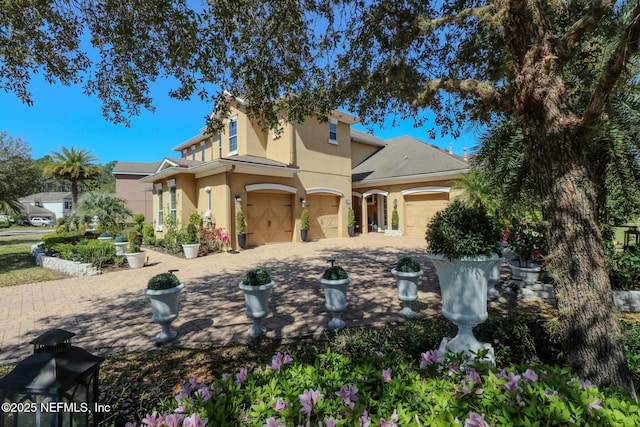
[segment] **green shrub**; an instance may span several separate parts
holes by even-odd
[[[140,249],[138,239],[139,238],[138,234],[135,230],[131,230],[128,234],[127,238],[129,243],[128,248],[128,252],[131,253],[135,253],[140,251]]]
[[[155,233],[154,228],[152,223],[146,222],[143,224],[142,231],[142,236],[144,240],[144,238],[153,237]]]
[[[268,284],[272,281],[270,276],[268,272],[261,268],[257,268],[247,272],[242,282],[244,285],[251,286],[259,286]]]
[[[0,222],[0,228],[9,228],[11,226],[11,222],[7,220],[3,220],[1,221]]]
[[[57,233],[53,234],[50,234],[43,237],[42,240],[44,244],[45,252],[49,255],[50,248],[54,245],[62,243],[66,243],[73,244],[78,242],[83,239],[84,236],[76,233]]]
[[[392,221],[392,227],[397,228],[399,224],[399,215],[397,209],[393,209],[392,214],[392,218],[391,223]]]
[[[343,280],[348,278],[348,274],[346,272],[342,267],[338,266],[332,266],[327,269],[323,272],[322,278],[326,280]]]
[[[609,255],[608,259],[611,282],[613,289],[620,290],[640,289],[640,254],[635,250],[630,250],[630,251],[619,253]]]
[[[301,227],[300,225],[301,230],[308,230],[310,227],[310,214],[308,209],[304,209],[302,212],[301,217]]]
[[[178,278],[172,273],[161,273],[150,278],[146,287],[151,290],[163,290],[168,289],[179,286],[180,282]]]
[[[154,236],[146,236],[148,237],[143,237],[143,244],[149,246],[158,246],[158,239]]]
[[[116,236],[114,239],[114,243],[121,243],[126,242],[128,241],[126,237],[124,236]]]
[[[245,233],[246,231],[246,223],[244,215],[241,211],[240,211],[236,213],[235,220],[236,230],[237,234]]]
[[[407,272],[405,273],[413,272],[417,272],[421,271],[421,267],[419,262],[415,259],[411,257],[403,257],[396,263],[395,270],[399,272]]]
[[[348,227],[353,227],[355,224],[355,213],[353,209],[351,208],[349,208],[348,212],[347,223]]]

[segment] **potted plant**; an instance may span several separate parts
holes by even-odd
[[[164,343],[173,340],[177,335],[177,331],[170,329],[171,323],[177,318],[179,310],[179,295],[184,286],[175,275],[173,272],[178,270],[171,270],[167,273],[163,273],[156,275],[149,279],[145,293],[149,297],[152,308],[152,320],[156,323],[160,324],[162,330],[156,337],[157,342]]]
[[[244,292],[244,296],[246,305],[246,315],[253,320],[253,325],[248,331],[249,337],[256,337],[264,334],[266,330],[261,324],[261,320],[266,316],[269,310],[268,305],[270,293],[275,284],[267,271],[261,268],[257,268],[249,271],[239,285],[240,289]]]
[[[354,236],[355,230],[355,213],[353,209],[349,207],[348,212],[347,222],[348,230],[348,235],[352,237]]]
[[[124,256],[127,251],[128,245],[127,237],[120,235],[114,238],[114,246],[116,251],[116,255],[119,256]]]
[[[246,248],[246,222],[244,214],[240,211],[236,213],[235,220],[236,230],[237,234],[238,244],[240,248]]]
[[[515,252],[516,259],[509,263],[512,274],[512,279],[520,281],[525,285],[532,285],[538,280],[541,270],[541,263],[543,260],[543,253],[546,247],[546,241],[539,223],[533,219],[529,218],[523,219],[513,219],[511,227],[507,239],[508,246]]]
[[[183,251],[186,259],[192,259],[197,257],[200,247],[199,237],[198,234],[198,230],[195,224],[189,222],[185,236],[185,243],[182,244]]]
[[[397,210],[394,206],[394,208],[392,212],[392,220],[391,218],[392,226],[392,230],[398,230],[399,222],[399,215]]]
[[[112,238],[111,234],[107,232],[103,232],[98,236],[98,240],[112,240]]]
[[[125,255],[130,268],[139,268],[144,266],[145,258],[145,251],[140,250],[140,247],[138,243],[138,236],[137,231],[133,230],[128,233],[128,251]]]
[[[455,200],[444,209],[435,214],[427,229],[426,238],[430,258],[435,265],[440,284],[444,316],[458,326],[458,334],[452,339],[444,338],[441,344],[441,350],[454,353],[463,352],[473,358],[472,352],[487,350],[489,359],[493,362],[493,351],[490,344],[479,343],[473,335],[472,328],[486,320],[487,316],[487,284],[490,272],[499,259],[498,255],[500,235],[499,227],[483,206],[465,206],[461,201]]]
[[[398,297],[403,304],[403,308],[399,313],[402,317],[409,318],[414,318],[416,315],[411,306],[412,302],[418,299],[417,286],[420,279],[423,274],[420,264],[417,260],[411,257],[404,257],[399,260],[391,271],[396,279]]]
[[[310,227],[310,214],[307,208],[302,211],[301,218],[301,227],[300,225],[301,232],[301,240],[303,241],[307,241],[308,233],[308,231]]]
[[[325,307],[332,315],[332,319],[328,324],[329,329],[341,329],[345,327],[345,322],[340,318],[341,314],[347,307],[347,290],[351,279],[343,268],[339,266],[334,266],[334,260],[330,260],[332,266],[324,271],[320,281],[324,288],[325,298]]]

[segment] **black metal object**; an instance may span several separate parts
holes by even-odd
[[[46,332],[31,342],[34,346],[34,354],[21,361],[13,370],[0,380],[0,403],[3,409],[0,415],[0,427],[45,426],[55,427],[97,426],[98,398],[99,367],[104,359],[72,345],[70,339],[76,334],[59,329],[55,329]]]
[[[624,251],[629,251],[633,247],[637,248],[639,243],[640,233],[638,230],[637,226],[629,226],[629,229],[624,232],[624,245],[623,247]],[[633,238],[633,243],[631,242]]]

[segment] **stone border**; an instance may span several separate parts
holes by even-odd
[[[44,251],[38,244],[31,246],[31,255],[35,257],[35,261],[36,265],[52,270],[73,276],[91,276],[99,274],[98,269],[90,263],[82,263],[61,259],[59,258],[46,256]]]

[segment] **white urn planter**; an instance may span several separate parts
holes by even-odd
[[[144,266],[146,252],[144,251],[140,251],[142,252],[129,253],[125,253],[126,258],[130,268],[140,268]]]
[[[502,256],[499,260],[500,262],[496,263],[492,269],[491,269],[488,281],[488,296],[494,296],[499,294],[499,293],[495,286],[501,280],[501,276],[502,264],[505,260]]]
[[[114,245],[117,257],[118,256],[124,256],[128,247],[128,242],[115,242]]]
[[[523,265],[511,263],[509,264],[512,274],[511,278],[514,280],[521,281],[523,285],[533,285],[539,278],[541,270],[541,266],[537,264],[528,262],[523,264]]]
[[[332,315],[332,319],[328,324],[329,329],[341,329],[346,326],[345,322],[341,319],[341,313],[348,307],[347,298],[347,292],[348,286],[351,281],[350,276],[349,278],[337,280],[330,280],[321,278],[320,281],[324,288],[325,298],[325,307]]]
[[[253,320],[253,325],[248,331],[248,335],[253,338],[263,335],[267,330],[261,324],[263,318],[268,314],[269,308],[268,306],[270,293],[275,284],[272,280],[271,282],[264,285],[254,286],[245,284],[240,282],[239,287],[244,293],[246,308],[246,315]]]
[[[197,244],[182,244],[183,251],[186,259],[192,259],[197,257],[200,247],[200,243],[195,243]]]
[[[417,287],[420,279],[423,275],[423,271],[421,270],[417,272],[403,272],[392,269],[391,272],[396,278],[397,290],[397,296],[403,305],[403,309],[399,313],[400,316],[411,319],[416,317],[416,313],[412,310],[412,303],[418,299]]]
[[[162,331],[156,337],[156,342],[163,343],[173,340],[177,335],[177,331],[171,329],[171,323],[177,318],[179,310],[179,295],[184,286],[181,282],[180,286],[162,290],[157,290],[145,289],[145,294],[150,298],[152,309],[152,320],[156,323],[160,324]]]
[[[445,352],[458,353],[462,352],[473,358],[472,352],[488,350],[487,361],[494,364],[493,347],[489,344],[480,342],[473,336],[472,328],[487,320],[487,286],[491,271],[500,260],[497,254],[491,257],[485,256],[466,257],[450,261],[445,255],[433,254],[429,256],[436,268],[440,284],[442,299],[442,310],[445,317],[456,325],[458,329],[457,335],[452,339],[445,337],[441,343],[440,350]]]

